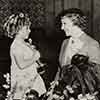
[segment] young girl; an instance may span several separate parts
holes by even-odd
[[[28,39],[28,37],[31,31],[30,28],[31,23],[27,14],[19,13],[15,14],[12,14],[6,22],[5,21],[4,28],[7,32],[8,37],[13,38],[15,39],[13,41],[10,48],[11,64],[11,89],[12,97],[13,99],[17,99],[21,100],[22,99],[24,94],[27,89],[32,89],[36,90],[39,94],[39,96],[40,96],[46,92],[46,89],[44,83],[42,79],[38,73],[36,68],[40,66],[36,63],[38,61],[40,57],[40,53],[35,48],[35,46],[31,45],[30,44],[25,42],[25,39]]]

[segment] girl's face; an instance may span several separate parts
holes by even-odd
[[[72,31],[73,25],[74,27],[73,23],[68,17],[64,16],[61,20],[62,26],[61,24],[61,29],[65,31],[66,36],[72,36],[72,32],[71,34]]]
[[[19,30],[19,35],[22,37],[20,38],[27,39],[28,38],[31,31],[30,28],[30,26],[26,26],[28,25],[24,26]]]

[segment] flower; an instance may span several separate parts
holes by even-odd
[[[21,13],[18,15],[22,18],[25,16],[23,15],[25,14]]]
[[[74,91],[71,86],[67,85],[66,88],[71,94],[75,92]]]
[[[57,99],[58,97],[59,99],[59,95],[55,94],[54,93],[53,98]]]
[[[10,84],[10,75],[11,74],[7,73],[3,75],[4,79],[5,77],[6,79],[7,84]]]
[[[70,100],[76,100],[72,97],[70,98],[68,99]]]
[[[11,87],[9,85],[5,84],[2,86],[6,89],[9,89]]]
[[[79,100],[87,100],[87,97],[85,96],[82,95],[84,94],[79,94],[78,97]]]
[[[95,96],[90,94],[89,92],[88,94],[86,94],[87,99],[90,100],[94,100],[95,98]]]

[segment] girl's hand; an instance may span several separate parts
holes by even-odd
[[[38,61],[40,57],[40,52],[36,50],[37,51],[32,51],[34,52],[35,52],[35,53],[34,57],[36,61]]]
[[[29,37],[28,41],[31,46],[32,44],[32,39],[30,38]]]
[[[30,45],[31,49],[36,49],[36,46],[34,45]]]
[[[30,38],[29,37],[28,41],[31,48],[31,49],[35,49],[37,47],[34,45],[32,45],[32,39]]]
[[[58,85],[59,85],[59,82],[57,80],[50,83],[51,86]]]
[[[36,62],[38,63],[40,67],[44,67],[46,64],[47,63],[43,63],[39,60]]]

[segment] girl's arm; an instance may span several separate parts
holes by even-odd
[[[34,52],[31,56],[30,54],[28,58],[25,57],[24,52],[24,50],[22,53],[22,49],[21,51],[17,51],[14,53],[13,53],[15,61],[16,61],[16,63],[20,69],[24,69],[29,67],[37,61],[40,57],[40,53],[36,50]]]

